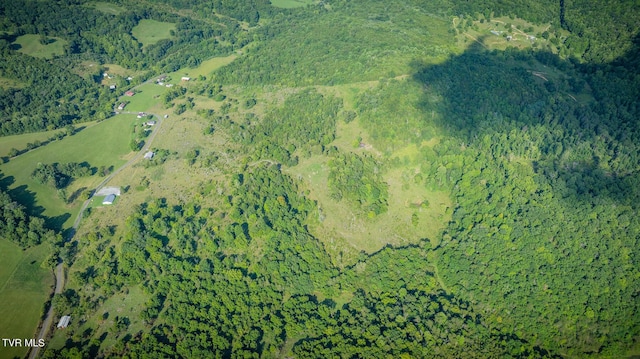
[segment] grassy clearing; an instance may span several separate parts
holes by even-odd
[[[147,112],[156,105],[161,102],[160,96],[169,89],[165,87],[154,83],[149,83],[140,86],[135,89],[135,95],[131,97],[126,96],[120,97],[120,102],[129,102],[125,108],[125,111],[140,112]]]
[[[434,240],[449,219],[446,211],[452,204],[446,193],[438,191],[428,191],[422,186],[413,182],[413,178],[417,174],[418,168],[404,168],[390,171],[383,176],[384,180],[389,186],[388,211],[372,219],[367,218],[359,214],[344,201],[337,202],[329,197],[327,182],[329,170],[326,157],[316,156],[309,159],[304,160],[297,166],[287,170],[293,176],[304,180],[305,187],[310,193],[309,197],[318,201],[319,210],[310,221],[310,230],[323,244],[335,263],[340,266],[352,264],[361,251],[372,253],[378,251],[388,244],[399,246],[415,243],[424,238]],[[415,213],[418,222],[414,226],[412,218]],[[424,202],[429,202],[425,207],[420,205]]]
[[[64,55],[64,47],[67,43],[67,41],[60,38],[50,37],[46,38],[53,42],[45,45],[40,43],[40,35],[32,34],[26,34],[18,37],[12,46],[18,47],[17,51],[21,52],[30,56],[42,58],[50,59],[58,55]]]
[[[8,78],[0,77],[0,88],[4,89],[17,88],[21,88],[25,86],[25,84],[19,81],[14,80]]]
[[[176,29],[176,25],[172,23],[156,21],[157,20],[142,19],[132,30],[132,35],[145,47],[156,43],[161,40],[171,38],[171,31]]]
[[[294,8],[306,6],[315,3],[315,1],[313,0],[272,0],[271,3],[274,7],[283,8]]]
[[[220,68],[229,64],[235,60],[237,56],[234,54],[224,57],[215,57],[202,62],[198,67],[192,69],[188,68],[183,68],[167,75],[171,80],[168,82],[175,83],[179,83],[181,77],[185,76],[187,77],[196,78],[201,75],[204,76],[208,76],[214,71]]]
[[[521,49],[533,47],[542,48],[552,52],[557,53],[557,47],[552,45],[548,40],[543,38],[541,34],[550,29],[550,25],[536,25],[518,18],[501,17],[494,18],[489,21],[474,21],[472,26],[463,31],[457,29],[458,34],[457,39],[458,44],[461,48],[465,48],[474,42],[490,50],[504,50],[508,47],[515,47]],[[461,21],[459,18],[454,18],[451,23],[455,27],[459,25]],[[568,34],[565,30],[560,30],[560,37],[565,36]],[[549,40],[556,35],[550,34]]]
[[[119,14],[124,12],[125,8],[119,6],[111,3],[101,2],[93,2],[86,4],[86,5],[104,13],[114,15],[119,15]]]
[[[37,141],[43,142],[62,130],[53,130],[51,131],[39,132],[8,136],[0,137],[0,157],[4,156],[8,156],[9,151],[13,148],[20,150],[26,149],[28,143],[33,143]],[[85,126],[88,124],[84,124]]]
[[[47,300],[50,289],[53,284],[53,278],[50,270],[41,267],[41,263],[45,260],[49,248],[42,246],[37,246],[24,251],[16,245],[4,239],[0,239],[0,261],[2,265],[0,269],[0,317],[0,338],[35,338],[34,331],[43,313],[43,303]],[[27,353],[27,348],[3,348],[0,356],[9,358],[16,357],[22,357]]]
[[[149,296],[143,292],[141,288],[137,287],[129,287],[127,293],[119,293],[111,297],[104,302],[94,314],[88,317],[86,323],[83,324],[79,332],[90,329],[96,330],[91,334],[97,337],[105,336],[101,343],[102,349],[107,349],[114,346],[118,342],[122,340],[122,337],[128,334],[133,335],[145,328],[138,314],[145,308],[145,302],[149,300]],[[115,317],[126,317],[130,320],[130,324],[126,332],[120,333],[113,332]],[[59,348],[63,347],[66,339],[66,331],[56,331],[49,344],[53,348]],[[107,318],[103,317],[104,313],[108,313]]]
[[[0,170],[6,178],[2,181],[8,186],[12,196],[29,208],[32,213],[40,214],[52,218],[51,224],[62,227],[68,227],[73,221],[81,203],[77,201],[69,205],[64,203],[57,195],[57,191],[48,186],[40,184],[31,179],[31,174],[38,163],[88,162],[92,167],[111,166],[117,168],[127,161],[126,155],[132,153],[129,147],[131,122],[135,121],[135,115],[120,115],[88,128],[72,136],[24,154],[0,166]],[[66,190],[69,195],[81,187],[92,188],[101,181],[103,177],[93,176],[75,181]]]

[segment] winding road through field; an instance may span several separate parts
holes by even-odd
[[[97,193],[100,189],[107,185],[112,178],[141,158],[150,148],[153,141],[158,132],[162,122],[162,117],[156,114],[148,113],[156,118],[156,123],[152,132],[148,137],[143,148],[138,151],[131,159],[115,170],[97,185],[93,193]],[[53,310],[53,303],[52,303],[41,325],[37,339],[43,339],[48,336],[48,332],[51,327],[54,315]],[[55,286],[54,295],[62,293],[65,284],[64,275],[64,266],[61,261],[55,268],[56,285]],[[93,198],[93,195],[84,202],[74,222],[69,235],[67,241],[71,240],[75,234],[81,222],[84,213]],[[38,355],[41,347],[32,347],[29,354],[29,359],[35,359]],[[121,111],[115,113],[126,114],[137,114],[137,112]],[[151,82],[154,78],[135,86],[133,89],[144,84]]]

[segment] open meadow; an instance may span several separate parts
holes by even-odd
[[[31,56],[36,57],[50,59],[58,55],[64,54],[64,47],[67,43],[67,41],[59,38],[47,37],[46,38],[49,43],[43,45],[40,41],[40,35],[32,34],[24,34],[26,35],[19,36],[12,45],[18,51]]]
[[[187,77],[196,78],[200,76],[208,76],[214,71],[222,67],[231,63],[236,59],[237,55],[233,54],[225,57],[216,57],[203,61],[198,67],[194,68],[183,68],[169,74],[168,73],[168,78],[172,79],[170,82],[175,84],[180,83],[182,77]]]
[[[40,132],[28,133],[24,134],[7,136],[0,138],[0,157],[8,156],[10,151],[14,148],[18,150],[24,150],[29,143],[34,143],[37,141],[43,142],[55,135],[57,133],[64,130],[50,130],[52,131]],[[87,126],[88,122],[82,125]]]
[[[274,0],[270,2],[273,6],[281,8],[295,8],[310,5],[316,2],[317,1],[311,0]]]
[[[132,30],[132,35],[145,47],[156,43],[161,40],[171,38],[171,31],[174,30],[176,25],[172,23],[157,21],[156,20],[142,19]]]
[[[136,112],[144,112],[155,106],[161,102],[160,96],[169,90],[164,86],[153,83],[148,83],[140,86],[135,89],[135,95],[130,97],[125,95],[120,98],[120,102],[128,102],[128,103],[123,111]]]
[[[56,190],[49,186],[38,183],[30,177],[38,163],[50,163],[86,162],[92,167],[98,168],[102,166],[117,168],[127,161],[126,155],[132,152],[129,146],[132,122],[136,120],[134,115],[119,115],[83,130],[73,135],[21,155],[0,166],[3,176],[2,183],[3,187],[8,187],[10,195],[28,207],[31,212],[43,215],[50,218],[51,223],[57,228],[69,227],[79,210],[80,200],[67,205],[58,195]],[[70,194],[79,189],[85,187],[89,189],[98,184],[102,178],[96,175],[78,180],[72,182],[66,191]]]
[[[54,280],[50,270],[40,266],[50,252],[48,246],[42,245],[23,250],[15,244],[5,239],[0,239],[0,283],[0,334],[1,338],[35,338],[34,330],[37,326],[43,313],[43,304],[47,299]],[[3,348],[0,354],[2,358],[22,357],[27,352],[27,348]]]
[[[122,7],[115,4],[104,2],[91,2],[86,4],[86,6],[95,8],[97,10],[102,12],[106,14],[114,15],[118,15],[126,10],[126,9]]]

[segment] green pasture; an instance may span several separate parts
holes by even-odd
[[[271,0],[271,5],[275,7],[282,8],[294,8],[301,7],[313,4],[315,0]]]
[[[58,55],[64,55],[64,47],[67,43],[67,41],[59,38],[46,37],[54,42],[44,45],[40,43],[40,35],[32,34],[27,34],[18,37],[13,44],[15,46],[19,46],[16,51],[35,57],[50,59]]]
[[[183,68],[176,71],[172,73],[168,74],[171,83],[180,83],[180,78],[184,76],[194,78],[196,78],[201,75],[204,76],[208,76],[212,72],[220,68],[229,64],[235,60],[237,56],[234,54],[224,57],[215,57],[204,61],[197,67],[192,69],[190,68]]]
[[[53,277],[50,270],[40,266],[48,254],[48,248],[43,245],[23,250],[18,246],[5,239],[0,239],[0,283],[0,334],[1,338],[36,338],[35,330],[42,316],[44,307],[43,303],[47,300],[50,289],[53,284]],[[27,353],[27,348],[2,348],[1,357],[11,358],[16,357],[22,357]]]
[[[135,90],[135,95],[131,97],[126,96],[122,96],[119,102],[129,102],[123,111],[136,112],[144,112],[161,102],[160,96],[169,89],[164,86],[162,86],[155,83],[150,83],[139,86]]]
[[[88,3],[87,6],[95,8],[95,9],[104,13],[114,15],[118,15],[126,10],[124,8],[114,4],[105,2],[91,2],[93,3]]]
[[[156,43],[161,40],[171,38],[171,30],[175,30],[176,25],[172,23],[156,21],[157,20],[142,19],[132,30],[132,35],[145,47]]]
[[[87,128],[72,136],[49,144],[19,156],[4,164],[0,165],[0,170],[4,177],[2,183],[6,185],[14,198],[25,205],[34,213],[38,213],[51,218],[52,224],[61,227],[68,227],[74,220],[82,201],[77,201],[69,205],[65,204],[59,197],[56,190],[48,186],[35,182],[30,175],[39,163],[88,162],[92,167],[109,166],[113,165],[116,169],[126,162],[125,155],[131,152],[129,147],[131,124],[135,119],[135,115],[119,115]],[[94,176],[74,181],[66,190],[69,195],[79,188],[86,187],[91,188],[101,181],[103,177]]]
[[[20,150],[26,149],[28,143],[33,143],[37,141],[43,142],[62,130],[51,130],[53,131],[38,132],[16,135],[0,137],[0,157],[4,156],[8,156],[9,152],[13,148]]]

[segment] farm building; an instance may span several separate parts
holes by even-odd
[[[145,122],[145,125],[149,126],[153,126],[156,125],[156,121],[155,120],[152,120]]]
[[[113,204],[114,201],[116,197],[115,194],[108,194],[104,199],[102,203],[104,205],[109,205]]]
[[[145,153],[144,158],[147,159],[152,159],[154,157],[155,153],[151,151],[147,151],[149,152]]]
[[[181,77],[181,81],[190,81],[191,78],[189,77]]]
[[[125,108],[126,104],[127,103],[120,103],[118,107],[118,110],[123,110]]]
[[[130,96],[130,97],[135,95],[135,92],[131,91],[126,91],[125,94],[126,96]]]
[[[57,328],[62,329],[66,328],[69,325],[71,317],[67,315],[66,315],[62,317],[61,318],[57,326]]]

